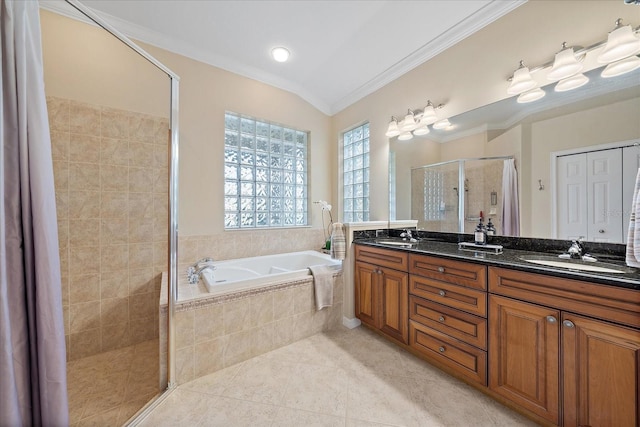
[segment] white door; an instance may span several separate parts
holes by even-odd
[[[587,159],[585,153],[558,157],[557,162],[557,225],[558,238],[573,240],[581,238],[587,238],[588,221],[587,214]]]
[[[624,243],[627,242],[628,229],[631,209],[636,177],[640,166],[640,146],[636,145],[636,146],[623,147],[623,176],[622,180],[623,198],[621,214],[623,223],[623,235]]]
[[[586,153],[587,165],[587,196],[588,208],[587,213],[588,223],[586,239],[590,241],[607,242],[623,242],[623,220],[620,214],[622,203],[622,149],[612,149]]]

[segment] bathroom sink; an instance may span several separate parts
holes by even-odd
[[[418,244],[415,242],[411,242],[404,240],[386,238],[384,239],[377,239],[376,238],[375,243],[385,245],[407,248],[413,248]]]
[[[520,259],[530,263],[552,267],[591,272],[621,274],[633,272],[634,270],[630,268],[609,263],[585,261],[561,258],[549,256],[521,256]]]

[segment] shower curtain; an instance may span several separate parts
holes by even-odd
[[[517,173],[514,159],[508,159],[504,161],[502,187],[502,221],[503,227],[502,234],[508,236],[520,236],[519,211]]]
[[[0,73],[1,84],[0,129],[2,148],[0,152],[0,196],[3,201],[3,208],[0,212],[0,425],[19,426],[65,426],[69,425],[66,382],[66,362],[56,210],[49,130],[44,89],[39,11],[38,1],[0,0],[0,43],[2,62]]]

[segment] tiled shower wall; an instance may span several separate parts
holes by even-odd
[[[49,96],[47,102],[50,122],[59,232],[63,300],[68,359],[72,360],[149,340],[158,337],[158,303],[161,275],[168,267],[168,166],[169,124],[167,119]]]

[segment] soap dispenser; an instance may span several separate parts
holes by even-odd
[[[489,218],[488,221],[486,228],[487,237],[488,236],[494,236],[496,233],[496,229],[493,223],[492,222],[491,218]]]
[[[482,217],[480,217],[480,221],[475,230],[474,236],[475,238],[475,244],[478,245],[486,245],[487,241],[487,231],[483,223],[483,221]]]

